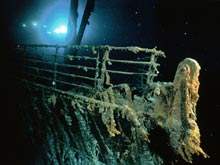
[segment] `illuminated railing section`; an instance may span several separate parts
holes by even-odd
[[[89,46],[85,45],[81,46],[70,46],[48,45],[18,45],[16,48],[16,52],[13,57],[14,65],[16,66],[17,76],[28,81],[45,85],[49,87],[65,90],[80,90],[84,89],[89,90],[102,90],[110,86],[125,83],[129,84],[131,86],[135,86],[138,84],[150,84],[159,73],[157,69],[159,65],[157,62],[157,57],[165,57],[164,53],[155,49],[151,49],[136,47],[93,46]],[[66,49],[71,49],[73,53],[69,54],[64,53]]]
[[[82,138],[88,148],[83,151],[86,156],[93,152],[95,159],[91,158],[88,162],[97,161],[100,157],[96,155],[98,150],[101,145],[105,144],[105,148],[112,151],[107,153],[106,157],[110,157],[111,160],[119,160],[119,158],[124,162],[132,159],[136,162],[144,160],[150,152],[142,147],[148,148],[148,143],[151,139],[150,132],[156,128],[162,129],[168,138],[170,146],[174,152],[173,154],[181,156],[187,162],[192,163],[192,154],[202,155],[206,158],[210,157],[200,148],[200,134],[198,125],[196,123],[196,107],[199,96],[198,92],[199,88],[199,73],[201,68],[197,61],[188,57],[179,63],[173,82],[161,82],[154,79],[158,74],[158,57],[165,57],[164,53],[155,49],[151,49],[136,47],[88,46],[30,45],[18,45],[10,61],[14,62],[12,66],[12,76],[20,79],[16,85],[20,90],[19,94],[24,91],[23,97],[30,93],[30,98],[21,98],[21,104],[19,103],[19,109],[28,108],[22,112],[29,123],[27,124],[36,126],[35,123],[43,123],[43,125],[37,125],[36,129],[27,129],[34,130],[32,134],[42,137],[47,137],[45,143],[48,149],[46,153],[49,162],[58,158],[64,157],[72,159],[78,159],[78,153],[76,158],[72,156],[76,149],[82,151],[78,144],[73,146],[68,142],[74,142],[79,143],[77,139]],[[115,145],[120,143],[126,145],[127,149],[121,153]],[[138,148],[132,149],[136,146],[141,145],[140,150],[144,159],[136,152]],[[112,137],[110,142],[106,132]],[[124,157],[119,154],[123,155],[128,151],[130,152]],[[138,164],[149,164],[145,161]],[[65,159],[61,164],[67,164]],[[54,153],[54,157],[47,153]],[[102,131],[105,124],[106,130]],[[59,145],[61,140],[64,145]],[[119,153],[114,155],[108,153]],[[26,104],[30,101],[30,106]],[[101,138],[101,142],[97,141]]]

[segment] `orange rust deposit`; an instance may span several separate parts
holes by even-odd
[[[45,45],[20,45],[16,52],[16,58],[23,58],[23,62],[21,72],[17,77],[22,83],[19,87],[26,92],[32,94],[27,98],[25,97],[21,99],[20,103],[24,109],[22,113],[28,122],[27,126],[32,136],[43,137],[45,155],[45,160],[53,164],[58,164],[82,163],[87,164],[113,164],[117,163],[122,164],[130,163],[147,164],[164,164],[163,158],[149,149],[152,144],[151,133],[154,129],[159,128],[163,130],[168,137],[167,142],[175,155],[179,155],[185,162],[193,163],[192,154],[202,155],[206,158],[209,157],[200,146],[200,133],[199,128],[196,122],[196,107],[199,97],[198,90],[200,85],[199,80],[200,66],[196,60],[188,58],[179,63],[173,82],[155,82],[154,78],[159,74],[158,68],[159,64],[156,60],[160,57],[165,57],[164,53],[155,49],[151,49],[135,47],[91,46],[73,46],[72,48],[77,50],[78,55],[72,55],[64,56],[57,53],[61,49],[65,49],[65,46],[50,46],[55,49],[55,54],[46,56],[43,53],[31,52],[37,49],[45,48]],[[32,127],[34,123],[39,123],[36,127]],[[34,107],[33,112],[30,112],[30,107]],[[56,155],[64,159],[58,160]],[[22,105],[27,103],[31,105]],[[174,162],[176,158],[170,162]]]

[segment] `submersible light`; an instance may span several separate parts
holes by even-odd
[[[64,1],[58,1],[51,5],[52,4],[48,4],[42,12],[41,19],[41,23],[42,25],[40,29],[39,30],[39,39],[41,43],[50,44],[67,44],[67,33],[68,29],[69,13],[69,9],[70,7],[68,2]]]
[[[54,28],[54,33],[61,34],[66,34],[67,32],[67,27],[64,25],[62,25],[60,26],[55,29]]]

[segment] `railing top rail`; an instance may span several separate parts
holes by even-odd
[[[150,53],[158,56],[165,57],[166,57],[164,52],[155,48],[144,48],[136,46],[131,46],[121,47],[117,46],[101,45],[96,46],[88,45],[56,45],[38,44],[17,44],[17,48],[26,47],[46,48],[64,48],[81,49],[90,49],[94,51],[97,50],[106,50],[110,51],[114,50],[123,51],[129,51],[134,53],[135,54],[141,52]]]

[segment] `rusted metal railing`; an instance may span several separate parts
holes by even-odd
[[[158,74],[157,67],[160,65],[156,62],[158,57],[165,57],[164,53],[155,49],[142,48],[133,46],[127,47],[101,46],[86,46],[88,45],[79,46],[39,45],[17,45],[13,59],[17,67],[17,71],[22,74],[16,74],[21,78],[31,82],[37,83],[58,89],[63,89],[63,87],[68,90],[75,88],[90,90],[101,90],[109,86],[116,85],[120,83],[127,83],[132,86],[133,85],[132,81],[135,81],[142,76],[141,83],[150,84]],[[70,47],[77,50],[77,54],[70,54],[64,55],[64,50],[68,47]],[[131,83],[128,81],[131,80]]]

